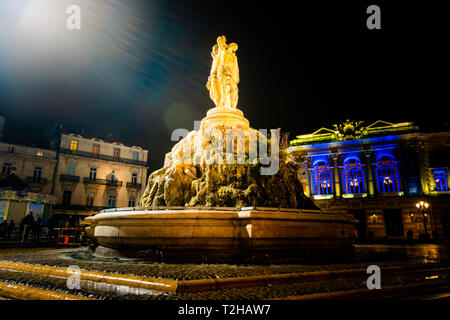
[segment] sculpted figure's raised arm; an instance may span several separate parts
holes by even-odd
[[[217,44],[213,46],[211,55],[213,59],[210,75],[206,87],[210,92],[210,96],[217,108],[236,108],[238,100],[238,89],[237,85],[239,82],[239,71],[236,54],[238,47],[236,43],[226,44],[226,39],[224,35],[217,38]]]

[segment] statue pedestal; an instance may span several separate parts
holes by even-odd
[[[224,108],[216,108],[209,109],[206,117],[202,119],[200,128],[201,130],[218,126],[224,126],[232,128],[239,128],[245,130],[249,129],[249,122],[244,116],[242,111],[238,109]]]

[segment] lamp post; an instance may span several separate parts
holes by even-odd
[[[429,238],[427,230],[427,221],[429,213],[428,211],[429,205],[430,204],[425,201],[420,201],[416,203],[416,206],[419,213],[423,213],[422,214],[424,221],[425,236],[427,240]]]

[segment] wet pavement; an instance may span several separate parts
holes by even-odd
[[[355,260],[363,262],[380,261],[418,261],[423,263],[440,261],[443,262],[448,262],[450,254],[450,246],[445,244],[424,244],[402,245],[373,244],[369,245],[356,244],[358,245],[354,245],[355,249]]]
[[[416,245],[386,245],[355,245],[355,261],[341,263],[272,265],[239,265],[217,264],[180,264],[148,263],[144,261],[127,259],[96,259],[86,248],[60,249],[0,249],[0,260],[64,267],[76,265],[82,269],[115,273],[136,275],[167,279],[188,280],[211,278],[222,278],[309,272],[318,271],[351,270],[364,269],[373,264],[381,266],[383,286],[435,281],[449,280],[449,247],[445,245],[428,244]],[[81,289],[82,295],[105,299],[251,299],[272,299],[309,294],[365,288],[368,275],[364,272],[360,276],[345,277],[341,279],[283,284],[242,288],[234,288],[210,291],[187,293],[178,293],[133,291],[117,286],[101,287],[88,281],[82,282]],[[7,281],[74,293],[80,293],[75,290],[67,290],[67,279],[4,270],[0,270],[0,281]],[[409,267],[408,272],[383,272],[383,267]],[[430,266],[427,270],[419,269],[424,266]],[[417,270],[410,270],[417,266]]]

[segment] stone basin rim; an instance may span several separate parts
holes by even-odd
[[[334,221],[343,220],[349,220],[349,215],[333,213],[323,212],[316,210],[288,209],[289,210],[280,209],[279,211],[271,210],[262,210],[258,208],[246,210],[223,210],[223,208],[215,208],[207,210],[203,209],[197,210],[193,207],[188,210],[175,209],[155,210],[123,210],[124,208],[120,208],[116,210],[107,209],[85,219],[87,222],[92,221],[126,219],[216,219],[252,219],[301,220],[330,220]]]
[[[129,211],[139,211],[174,210],[214,210],[231,211],[235,212],[240,211],[249,211],[253,210],[264,211],[270,211],[274,212],[283,211],[306,213],[332,214],[336,215],[338,213],[330,212],[323,212],[322,210],[306,209],[302,209],[283,207],[265,207],[259,206],[237,207],[231,207],[209,206],[149,206],[145,207],[130,207],[110,208],[101,210],[100,213],[110,212]]]

